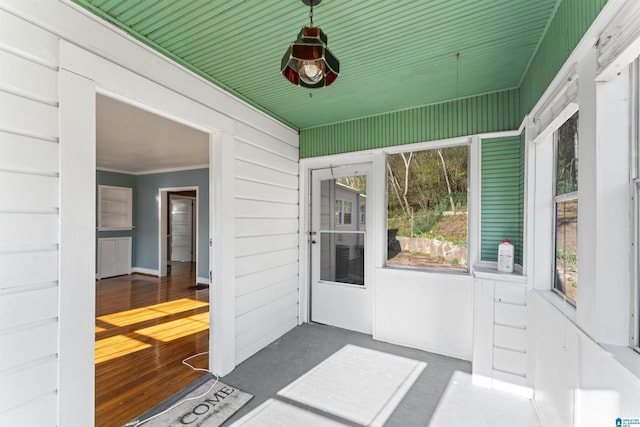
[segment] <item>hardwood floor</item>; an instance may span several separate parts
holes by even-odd
[[[208,351],[209,337],[209,289],[195,290],[187,288],[195,285],[195,263],[172,263],[172,275],[161,279],[139,275],[124,276],[96,281],[96,342],[95,347],[96,427],[113,427],[120,426],[148,410],[201,377],[204,373],[194,371],[182,364],[182,360],[194,354]],[[208,356],[204,355],[190,361],[194,366],[208,368]]]

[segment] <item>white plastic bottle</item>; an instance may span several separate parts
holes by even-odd
[[[505,239],[503,243],[499,245],[498,251],[498,255],[497,270],[500,272],[513,273],[514,246],[510,243],[509,239]]]

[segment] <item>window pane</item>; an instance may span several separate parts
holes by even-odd
[[[567,194],[578,190],[578,112],[577,112],[558,129],[557,134],[556,177],[556,195]]]
[[[352,211],[352,202],[346,201],[344,201],[344,209],[343,220],[343,224],[348,225],[352,223],[351,219]]]
[[[360,285],[364,284],[364,233],[336,233],[320,232],[321,257],[320,264],[320,276],[321,280]]]
[[[400,266],[430,268],[444,268],[467,272],[467,221],[468,157],[468,145],[388,155],[387,180],[388,206],[387,217],[388,230],[387,253],[387,266]]]
[[[556,248],[555,271],[555,288],[562,293],[569,299],[575,303],[578,283],[577,235],[578,209],[578,199],[556,203]]]

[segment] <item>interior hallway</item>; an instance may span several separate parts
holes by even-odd
[[[189,288],[195,285],[196,277],[195,263],[172,262],[170,275],[161,279],[136,274],[105,279],[96,282],[96,347],[95,358],[96,426],[120,426],[166,399],[203,375],[181,364],[182,359],[195,354],[208,351],[209,339],[209,288],[198,290]],[[207,368],[208,356],[202,356],[191,361],[195,366]]]

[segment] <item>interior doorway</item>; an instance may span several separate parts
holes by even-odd
[[[159,232],[158,236],[159,246],[158,262],[159,266],[159,277],[164,277],[172,274],[172,266],[176,263],[190,263],[197,273],[197,267],[199,240],[198,236],[199,224],[199,186],[186,186],[180,187],[160,188],[159,193],[160,209]]]
[[[208,233],[209,213],[208,194],[209,164],[201,164],[203,158],[209,159],[210,135],[125,101],[98,94],[96,98],[96,170],[96,184],[108,178],[109,184],[132,189],[133,223],[128,230],[98,231],[112,233],[127,233],[135,248],[132,267],[136,273],[104,280],[96,283],[94,364],[95,372],[95,426],[123,425],[203,376],[179,363],[182,359],[198,354],[197,366],[207,369],[211,363],[207,351],[212,349],[209,334],[211,312],[209,308],[209,287],[197,287],[198,233],[201,224],[204,235]],[[199,210],[201,197],[206,209]],[[169,186],[183,183],[199,185]],[[200,251],[204,257],[207,248]]]
[[[170,192],[169,197],[169,212],[168,231],[169,261],[180,262],[190,262],[194,260],[195,254],[195,236],[194,229],[196,222],[194,217],[195,209],[195,192],[193,197],[188,196],[176,195]]]

